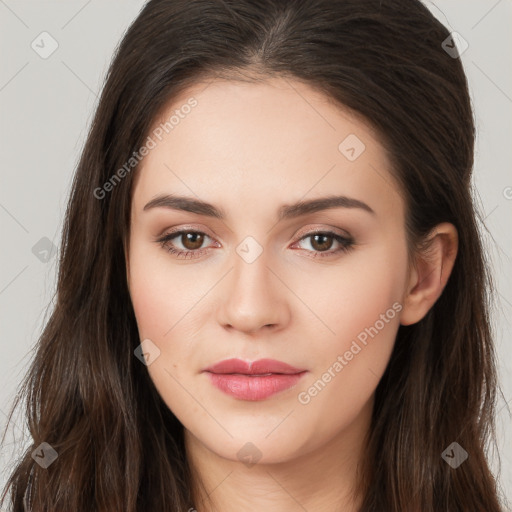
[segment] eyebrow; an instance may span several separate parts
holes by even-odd
[[[290,205],[281,206],[278,211],[278,217],[279,221],[294,218],[328,209],[337,208],[358,208],[375,216],[375,211],[365,203],[357,199],[344,196],[328,196],[320,198],[304,201],[299,201]],[[164,194],[156,197],[150,201],[144,206],[143,212],[155,208],[164,208],[185,211],[224,220],[227,216],[224,210],[204,201],[190,197],[168,194]]]

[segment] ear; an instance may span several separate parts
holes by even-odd
[[[407,286],[403,300],[403,308],[400,319],[401,325],[409,325],[419,322],[427,313],[441,295],[452,271],[458,250],[458,234],[454,225],[450,223],[443,223],[436,226],[427,237],[428,244],[426,249],[418,254],[409,275]]]

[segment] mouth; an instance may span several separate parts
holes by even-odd
[[[212,384],[224,393],[241,400],[255,401],[264,399],[295,386],[300,379],[306,374],[307,370],[296,368],[283,362],[269,359],[263,359],[252,362],[248,362],[238,359],[227,359],[203,370],[209,377]]]
[[[305,369],[300,369],[278,360],[270,359],[262,359],[252,362],[236,358],[232,358],[221,361],[204,369],[206,371],[217,374],[236,374],[261,376],[271,374],[296,374],[305,371]]]

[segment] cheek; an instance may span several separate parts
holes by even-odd
[[[399,324],[399,313],[406,277],[407,255],[405,242],[398,237],[388,243],[375,244],[373,248],[368,247],[350,254],[336,266],[322,266],[307,278],[302,277],[294,284],[294,289],[300,297],[304,297],[314,315],[308,323],[316,330],[316,337],[323,339],[321,352],[328,353],[331,358],[334,352],[348,350],[353,339],[376,323],[379,330],[388,331],[387,326]],[[382,329],[381,315],[385,315],[384,321],[386,329]]]
[[[322,330],[323,336],[316,336],[313,373],[298,391],[298,401],[313,417],[325,419],[325,411],[329,411],[332,428],[354,418],[372,396],[385,370],[393,349],[400,318],[402,291],[405,283],[406,265],[406,245],[398,241],[387,246],[383,245],[373,251],[361,251],[359,258],[354,254],[349,264],[340,267],[335,279],[324,280],[324,293],[309,295],[311,303],[315,304],[315,310],[328,328]],[[331,428],[329,422],[311,425],[314,429],[327,430]]]
[[[162,250],[162,255],[148,251],[135,242],[130,252],[130,293],[138,327],[140,340],[150,339],[160,352],[147,367],[150,378],[162,399],[184,424],[188,426],[189,418],[200,417],[205,412],[191,398],[181,382],[186,382],[193,357],[193,344],[191,340],[195,334],[190,331],[187,314],[196,298],[184,281],[180,277],[179,268],[170,266],[166,260],[167,254]]]
[[[191,307],[190,290],[187,296],[187,288],[179,277],[179,270],[172,268],[166,260],[167,254],[163,250],[161,255],[156,251],[149,250],[135,239],[130,252],[130,294],[141,342],[148,339],[158,348],[153,351],[157,356],[147,368],[150,376],[160,395],[170,408],[176,407],[176,403],[186,402],[188,397],[182,396],[181,389],[177,383],[182,380],[191,351],[190,334],[183,333],[183,327],[187,325],[187,312]],[[171,396],[174,403],[168,402]]]
[[[172,331],[192,306],[201,296],[201,290],[194,288],[189,279],[183,279],[183,272],[178,266],[170,264],[168,255],[163,249],[156,252],[154,247],[148,247],[134,237],[134,242],[130,250],[130,294],[141,338],[142,337],[163,341],[172,337]]]
[[[136,256],[131,259],[130,288],[131,298],[141,338],[148,338],[157,340],[164,336],[167,331],[171,326],[173,312],[170,306],[172,290],[165,286],[165,281],[162,276],[154,266],[148,265],[138,264]]]

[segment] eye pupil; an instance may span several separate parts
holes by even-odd
[[[331,248],[333,240],[331,236],[324,234],[316,234],[314,235],[313,235],[311,244],[314,249],[321,251],[329,250]],[[319,239],[324,240],[324,243],[317,244],[318,240]],[[329,240],[330,238],[330,243],[325,244],[325,239]]]

